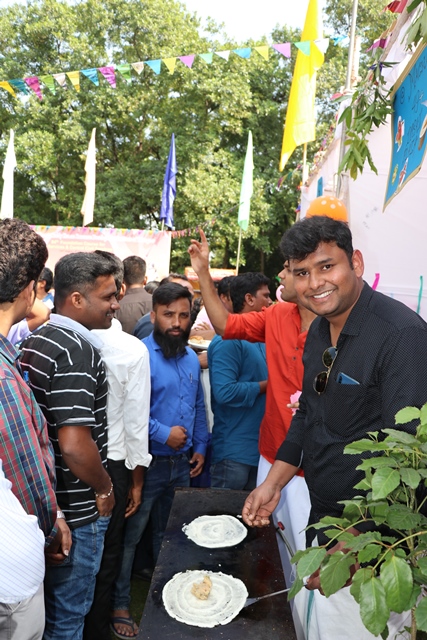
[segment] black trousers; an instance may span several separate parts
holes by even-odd
[[[110,620],[111,599],[112,589],[120,568],[122,538],[125,521],[125,513],[131,480],[131,473],[126,467],[124,461],[116,461],[108,459],[108,469],[114,488],[115,504],[105,538],[103,555],[99,572],[97,576],[94,598],[91,609],[85,618],[84,635],[84,640],[112,640],[109,626]]]

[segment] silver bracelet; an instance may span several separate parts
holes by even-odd
[[[95,497],[101,499],[106,499],[110,497],[113,492],[113,484],[111,481],[111,486],[109,491],[105,494],[100,494],[95,491]]]

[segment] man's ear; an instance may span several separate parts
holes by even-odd
[[[362,277],[364,272],[364,263],[363,256],[360,250],[355,250],[353,253],[352,260],[353,268],[357,276],[358,277]]]
[[[248,306],[253,307],[254,305],[254,297],[252,294],[248,293],[246,293],[245,296],[245,301]]]
[[[80,292],[74,291],[69,297],[71,304],[77,309],[78,309],[82,308],[84,301],[84,297]]]
[[[153,325],[155,321],[155,313],[156,312],[152,311],[150,313],[150,320]]]
[[[28,308],[27,313],[30,311],[35,301],[36,296],[35,289],[35,280],[32,280],[25,288],[22,293],[22,296],[26,303]]]

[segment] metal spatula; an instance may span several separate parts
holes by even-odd
[[[257,597],[247,598],[247,599],[243,607],[244,608],[253,604],[259,601],[260,600],[271,597],[277,595],[289,592],[290,588],[283,590]]]

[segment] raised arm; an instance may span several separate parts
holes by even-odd
[[[224,334],[227,321],[228,313],[218,296],[214,283],[209,272],[209,246],[204,232],[200,229],[201,242],[192,239],[188,251],[190,255],[192,266],[199,278],[200,288],[206,310],[210,320],[217,334],[222,335]]]

